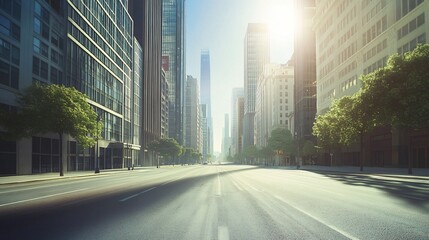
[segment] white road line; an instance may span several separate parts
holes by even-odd
[[[236,179],[234,179],[242,185],[244,185],[248,187],[253,189],[254,190],[259,192],[263,192],[264,191],[259,189],[255,187],[254,187],[251,185],[240,180],[239,181],[236,177]]]
[[[227,227],[223,226],[219,226],[218,229],[218,240],[229,240],[229,231]]]
[[[51,197],[56,196],[63,195],[76,192],[83,191],[88,189],[90,188],[85,188],[83,189],[75,190],[61,193],[49,195],[44,196],[35,198],[28,199],[14,202],[2,204],[0,204],[0,207],[11,205],[17,204],[21,203],[26,202],[37,200]]]
[[[320,223],[335,231],[348,238],[354,240],[358,240],[360,239],[356,237],[332,225],[327,223],[322,220],[303,210],[297,207],[292,205],[286,201],[282,198],[276,195],[274,195],[275,198],[287,204],[291,207],[310,217]]]
[[[244,190],[238,185],[238,184],[234,178],[233,177],[233,181],[232,181],[236,188],[240,191]]]
[[[219,196],[223,195],[221,193],[221,188],[220,175],[218,171],[217,178],[218,182],[217,180],[218,183],[217,194]]]
[[[123,202],[135,197],[136,197],[142,194],[150,191],[156,188],[157,187],[153,187],[151,188],[146,190],[130,196],[120,200],[120,202]]]

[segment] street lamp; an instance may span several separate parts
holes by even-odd
[[[98,128],[99,123],[102,119],[101,114],[97,114],[97,120],[96,118],[97,123],[96,142],[96,148],[95,165],[95,174],[100,173],[99,164],[99,132],[99,126]]]

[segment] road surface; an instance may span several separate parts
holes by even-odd
[[[181,166],[133,171],[90,177],[0,186],[0,213],[1,239],[192,239],[398,239],[429,239],[429,179],[422,177],[351,174],[342,174],[228,165],[200,165],[196,166]]]

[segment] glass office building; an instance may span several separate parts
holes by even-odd
[[[166,74],[166,78],[169,82],[169,98],[170,102],[169,111],[169,136],[176,139],[181,145],[183,142],[183,123],[184,93],[185,71],[185,18],[184,13],[185,4],[185,0],[163,0],[162,19],[162,56],[163,68]]]
[[[63,153],[65,171],[84,170],[91,170],[95,168],[96,153],[99,153],[100,168],[120,168],[130,166],[137,162],[140,145],[139,139],[140,115],[139,107],[141,87],[140,76],[133,74],[133,69],[138,68],[142,61],[134,60],[142,57],[134,51],[133,22],[127,11],[127,0],[105,1],[56,0],[14,0],[12,1],[0,1],[0,106],[7,111],[16,111],[16,93],[36,82],[47,84],[61,84],[74,87],[88,96],[88,101],[101,118],[103,123],[102,138],[99,142],[99,151],[94,148],[84,149],[70,137],[65,137],[63,143],[59,142],[57,134],[52,133],[42,134],[14,142],[0,142],[0,164],[4,164],[4,174],[23,174],[59,171],[59,146],[66,147]]]

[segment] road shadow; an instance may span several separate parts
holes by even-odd
[[[348,185],[368,187],[374,188],[382,191],[392,196],[417,207],[428,210],[429,198],[429,180],[423,178],[419,178],[383,175],[381,174],[372,174],[374,175],[355,173],[339,173],[327,172],[312,170],[304,170],[306,171],[316,173]]]

